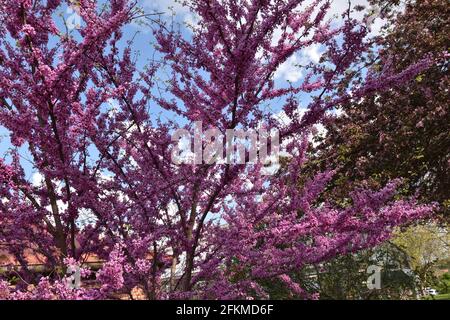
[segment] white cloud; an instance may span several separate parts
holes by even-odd
[[[320,44],[314,44],[304,49],[300,53],[296,53],[280,66],[275,75],[275,79],[282,79],[293,82],[296,82],[302,78],[303,74],[302,70],[297,65],[305,65],[311,62],[318,63],[323,53]],[[386,21],[376,16],[379,14],[379,9],[370,5],[367,0],[351,0],[351,7],[359,6],[363,6],[366,8],[362,11],[354,11],[351,13],[351,17],[365,22],[370,30],[369,36],[375,36],[379,34]],[[344,0],[337,0],[333,1],[325,19],[331,19],[335,25],[340,25],[343,21],[342,15],[348,8],[348,1]],[[282,32],[279,28],[273,32],[272,45],[276,45],[281,36]],[[305,8],[312,3],[313,0],[308,0],[303,4]],[[371,19],[367,19],[367,13],[375,15]]]
[[[303,53],[305,57],[309,58],[312,62],[317,63],[319,62],[323,52],[320,51],[320,45],[318,44],[314,44],[303,50]]]
[[[277,70],[274,75],[275,79],[283,79],[292,82],[296,82],[301,79],[303,75],[302,71],[298,66],[301,62],[301,58],[298,54],[294,54],[285,61]]]
[[[347,0],[334,0],[331,5],[330,8],[328,15],[330,18],[334,15],[339,15],[339,16],[347,10],[349,6],[349,4]],[[351,0],[351,7],[353,8],[356,6],[364,6],[367,8],[371,7],[370,6],[369,2],[366,0]],[[352,14],[351,12],[351,17],[358,19],[362,19],[364,16],[364,12],[353,12]]]
[[[94,226],[96,221],[98,220],[96,215],[94,214],[92,210],[88,209],[82,208],[79,213],[79,215],[76,221],[77,226],[83,228],[89,225]]]
[[[380,11],[375,7],[371,6],[367,0],[351,0],[351,7],[353,8],[356,6],[364,6],[365,10],[359,12],[355,11],[351,12],[351,17],[361,21],[363,21],[368,13],[374,16],[369,20],[368,26],[370,30],[369,36],[374,36],[379,34],[383,25],[387,22],[386,21],[377,17]],[[348,1],[344,0],[336,0],[332,2],[327,18],[331,18],[336,15],[336,23],[338,24],[343,21],[341,16],[348,8]]]
[[[181,4],[181,0],[142,0],[141,4],[145,11],[151,11],[161,13],[166,16],[170,16],[175,15],[179,20],[184,22],[187,30],[191,31],[197,27],[199,19],[198,15],[190,10],[189,7],[185,6]]]
[[[271,43],[272,47],[273,46],[277,45],[279,40],[281,39],[283,32],[281,28],[279,27],[273,31]]]
[[[38,172],[34,172],[31,179],[31,182],[34,187],[38,187],[42,185],[44,177],[43,176],[43,175]]]
[[[370,31],[369,36],[375,36],[380,34],[382,27],[386,24],[386,20],[378,18],[379,19],[375,19],[373,23],[369,27]]]
[[[286,60],[277,70],[274,75],[275,79],[283,79],[294,83],[301,79],[304,75],[301,66],[307,65],[311,62],[318,63],[323,53],[319,44],[314,44],[304,49],[300,53],[296,53]]]
[[[188,13],[184,15],[184,19],[183,20],[186,25],[188,30],[193,30],[197,29],[199,21],[199,19],[200,19],[198,15],[194,13]]]
[[[182,5],[179,1],[173,0],[142,0],[142,4],[145,9],[149,9],[165,13],[163,14],[171,15],[173,11],[176,15],[184,15],[190,13],[190,11],[188,7]]]
[[[349,5],[348,0],[333,0],[331,4],[326,16],[325,15],[325,20],[331,19],[335,25],[340,25],[343,21],[342,14],[348,9]],[[351,17],[361,21],[364,19],[368,12],[378,11],[369,4],[368,0],[351,0],[350,2],[352,10],[356,6],[364,6],[365,10],[358,12],[354,10],[351,13]],[[377,35],[380,31],[382,26],[384,25],[385,21],[379,18],[371,19],[370,30],[371,28],[370,36]],[[311,4],[315,0],[308,0],[304,2],[302,7],[305,8]]]

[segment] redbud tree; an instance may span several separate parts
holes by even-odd
[[[367,26],[354,19],[350,8],[341,17],[340,25],[329,15],[330,1],[274,0],[192,0],[183,2],[198,19],[189,36],[166,19],[144,15],[134,1],[115,0],[105,3],[93,0],[82,0],[76,3],[81,22],[78,29],[70,31],[57,21],[59,10],[73,3],[67,1],[0,0],[0,124],[7,131],[11,144],[0,163],[0,245],[19,265],[20,282],[0,281],[0,297],[8,299],[104,299],[132,293],[138,287],[147,299],[184,298],[268,298],[263,281],[279,281],[296,298],[313,298],[291,274],[309,264],[318,264],[337,255],[356,251],[379,243],[388,238],[393,227],[430,215],[434,205],[417,205],[414,199],[394,201],[397,181],[392,181],[379,190],[355,189],[346,205],[336,206],[320,196],[335,170],[328,168],[305,181],[301,179],[310,134],[326,113],[342,104],[402,85],[432,63],[424,59],[399,71],[389,67],[375,72],[370,68],[372,43]],[[269,176],[261,163],[175,164],[170,156],[174,147],[171,137],[176,129],[192,130],[195,121],[201,121],[204,128],[256,130],[262,126],[278,130],[285,155],[281,169]],[[325,53],[319,62],[302,65],[302,80],[285,86],[277,85],[273,75],[289,58],[314,45],[324,48]],[[150,18],[149,39],[154,42],[139,54],[148,56],[149,63],[141,69],[135,59],[135,43],[125,37],[124,29],[141,17]],[[94,286],[68,287],[65,271],[78,267],[83,279],[94,279]],[[52,275],[44,277],[29,268],[26,256],[31,252],[40,256]],[[23,157],[25,150],[34,171],[39,173],[40,183],[34,183],[27,177]],[[84,261],[93,254],[103,263],[99,271],[89,270]],[[277,121],[270,107],[278,104],[288,121]],[[158,116],[162,110],[168,119]]]

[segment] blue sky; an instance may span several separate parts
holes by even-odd
[[[153,12],[162,12],[164,19],[174,19],[180,24],[182,32],[187,38],[191,35],[191,31],[184,26],[188,24],[194,27],[197,20],[196,16],[185,7],[173,0],[140,0],[140,4],[146,13]],[[295,66],[298,64],[304,64],[310,62],[318,62],[323,51],[320,46],[312,46],[294,55],[280,67],[275,76],[276,85],[280,87],[289,85],[289,81],[294,84],[300,82],[304,76],[303,71]],[[142,69],[148,63],[148,59],[153,56],[154,50],[152,46],[153,40],[152,32],[147,27],[134,23],[124,29],[124,40],[126,40],[134,38],[134,49],[139,55],[136,64],[138,69]],[[27,177],[30,181],[33,177],[33,169],[30,161],[31,157],[26,144],[21,147],[20,152],[22,157],[21,161]],[[0,126],[0,152],[1,156],[8,159],[8,150],[12,147],[9,138],[9,133],[4,127]],[[330,11],[329,16],[338,15],[349,6],[347,0],[335,0]],[[74,11],[66,7],[62,9],[61,14],[67,19],[77,22]],[[281,118],[280,109],[281,101],[275,101],[270,107],[273,113],[278,114]],[[373,34],[377,33],[382,24],[381,18],[374,21],[373,30]],[[304,95],[300,97],[304,107],[310,100],[309,95]],[[155,117],[157,113],[164,117],[173,117],[173,115],[166,113],[160,114],[161,110],[155,109]],[[354,0],[352,5],[362,4],[367,5],[367,0]],[[275,32],[274,38],[280,35]],[[306,0],[305,4],[312,1]],[[363,18],[361,13],[358,18]],[[335,21],[339,24],[339,18]],[[60,19],[60,17],[55,16],[55,18]],[[164,77],[163,73],[160,77]]]

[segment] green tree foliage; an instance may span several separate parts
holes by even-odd
[[[438,290],[439,294],[446,294],[450,293],[450,273],[447,272],[441,276],[438,286]]]
[[[450,156],[449,57],[450,40],[448,36],[450,17],[450,8],[448,0],[408,1],[403,13],[390,13],[390,21],[378,43],[385,48],[380,57],[374,60],[380,72],[387,66],[394,66],[399,70],[430,55],[435,63],[407,86],[394,89],[379,95],[340,106],[336,115],[332,115],[326,126],[328,134],[323,138],[315,151],[317,157],[314,165],[325,167],[331,164],[340,168],[333,182],[331,195],[344,195],[351,189],[348,184],[359,185],[365,183],[377,186],[395,178],[403,178],[404,186],[402,192],[406,195],[418,195],[423,202],[437,202],[441,205],[440,216],[448,219],[450,204]],[[374,1],[388,9],[392,3],[384,1]]]

